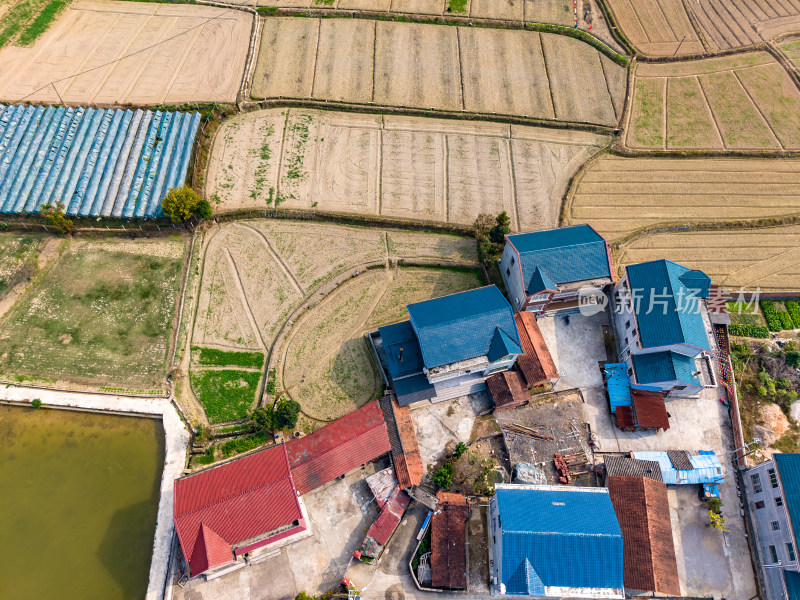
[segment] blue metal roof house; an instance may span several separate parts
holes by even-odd
[[[628,363],[637,384],[658,385],[664,392],[688,396],[696,395],[705,386],[700,377],[702,370],[695,359],[711,352],[711,342],[708,333],[711,326],[705,303],[710,294],[710,278],[701,271],[690,269],[668,260],[663,259],[627,266],[621,281],[615,286],[613,296],[615,326],[621,349],[620,357]],[[709,366],[708,372],[713,379],[713,371]]]
[[[743,495],[753,528],[753,539],[756,557],[756,564],[761,573],[765,600],[800,600],[800,566],[798,562],[797,529],[800,525],[800,453],[774,453],[772,459],[749,469],[743,473]]]
[[[482,288],[408,305],[410,320],[378,329],[377,335],[370,335],[387,379],[402,406],[425,400],[439,401],[481,391],[486,387],[485,380],[491,374],[510,369],[523,352],[519,335],[511,306],[496,285]]]
[[[638,460],[658,462],[664,483],[668,485],[695,485],[720,483],[724,481],[721,463],[713,451],[701,451],[694,453],[690,453],[683,451],[639,451],[633,452],[633,457]]]
[[[492,578],[493,590],[500,594],[521,596],[587,598],[624,598],[623,579],[623,542],[622,533],[607,489],[538,485],[498,484],[490,503]]]
[[[500,261],[500,270],[506,286],[510,293],[515,311],[528,310],[538,314],[568,310],[577,310],[578,289],[585,286],[600,288],[613,282],[611,256],[605,240],[589,224],[506,236],[506,245]]]

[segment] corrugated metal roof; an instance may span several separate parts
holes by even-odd
[[[622,534],[607,489],[594,488],[499,485],[495,488],[502,529],[502,578],[508,594],[528,594],[531,573],[524,568],[526,559],[537,578],[545,586],[623,589],[623,543]]]
[[[544,271],[552,283],[559,284],[606,278],[611,278],[608,254],[605,240],[587,224],[506,236],[520,256],[523,280],[527,293],[534,293],[541,290],[542,282],[540,276],[535,274],[537,267]]]
[[[205,524],[229,545],[234,547],[240,543],[302,519],[302,514],[289,471],[285,445],[273,447],[203,471],[176,480],[174,490],[174,521],[184,556],[192,557],[201,524]]]
[[[636,423],[634,417],[631,407],[627,406],[618,406],[615,413],[617,427],[620,428],[635,427]]]
[[[619,476],[647,477],[656,481],[663,482],[660,466],[657,461],[653,461],[634,459],[629,457],[615,456],[608,455],[604,457],[604,463],[608,477]]]
[[[794,453],[776,453],[772,455],[776,464],[781,483],[784,493],[786,506],[794,528],[800,528],[800,454]]]
[[[489,351],[487,357],[490,362],[494,362],[508,356],[515,355],[517,356],[523,354],[519,341],[512,340],[505,332],[498,328],[496,328],[489,347]],[[518,334],[515,327],[514,332]]]
[[[632,359],[637,382],[644,384],[650,384],[677,381],[691,385],[702,386],[701,382],[695,373],[698,369],[694,358],[671,351],[633,354]]]
[[[470,508],[466,498],[459,494],[440,492],[437,496],[439,501],[432,517],[431,530],[431,562],[432,586],[437,588],[458,589],[467,589],[466,538],[466,522],[469,518]]]
[[[527,286],[528,294],[533,295],[547,290],[554,291],[558,291],[557,285],[547,273],[542,270],[538,265],[533,271]]]
[[[498,328],[519,347],[520,341],[514,321],[512,308],[498,288],[494,285],[409,305],[408,309],[421,349],[425,366],[429,369],[469,359],[488,356],[490,346]]]
[[[514,314],[524,356],[518,357],[517,363],[524,376],[529,387],[541,384],[559,378],[554,362],[536,321],[536,317],[531,313],[525,311]]]
[[[618,407],[622,406],[627,407],[631,406],[630,381],[627,371],[627,365],[624,363],[607,363],[603,366],[610,402],[610,409],[612,413],[616,413]]]
[[[420,374],[398,379],[394,379],[392,383],[395,393],[401,406],[407,406],[412,403],[434,398],[436,395],[435,387],[428,380],[424,374]]]
[[[612,477],[608,477],[608,489],[624,537],[624,582],[626,590],[649,591],[672,596],[681,595],[666,486],[662,483],[645,477]]]
[[[651,348],[685,343],[707,350],[711,349],[701,314],[702,304],[680,278],[690,270],[672,261],[663,259],[655,261],[626,266],[628,282],[635,298],[640,299],[634,302],[634,310],[643,348]],[[690,283],[697,281],[697,276],[692,276]]]
[[[394,474],[394,471],[390,466],[369,476],[366,479],[367,484],[374,497],[379,508],[383,508],[392,492],[397,486],[397,481]]]
[[[635,386],[631,386],[630,394],[631,392],[634,416],[636,423],[639,427],[669,429],[669,420],[664,398],[664,396],[660,389],[653,390]]]
[[[676,469],[666,451],[638,451],[633,453],[635,459],[654,461],[659,463],[664,483],[668,485],[690,485],[706,483],[719,483],[724,482],[721,463],[712,451],[702,451],[690,455],[689,459],[693,467],[692,469]]]

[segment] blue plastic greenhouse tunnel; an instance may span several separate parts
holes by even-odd
[[[161,201],[169,189],[181,186],[185,182],[195,137],[201,118],[200,113],[48,106],[0,105],[0,213],[13,214],[37,213],[43,205],[63,202],[67,215],[127,218],[155,218],[161,215]]]

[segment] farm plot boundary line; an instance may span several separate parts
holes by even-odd
[[[272,244],[263,232],[251,226],[241,223],[237,223],[238,226],[252,231],[259,235],[260,239],[264,242],[269,254],[273,257],[286,277],[301,296],[305,296],[306,292],[300,284],[293,273],[280,254],[276,251]]]

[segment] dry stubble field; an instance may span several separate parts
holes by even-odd
[[[317,19],[297,17],[268,17],[263,20],[263,29],[251,93],[254,98],[310,98],[360,104],[523,116],[533,118],[616,126],[623,108],[627,71],[585,43],[565,36],[524,31],[346,19]]]
[[[781,35],[800,31],[800,0],[695,0],[685,3],[681,0],[609,0],[610,6],[621,28],[633,45],[646,55],[664,57],[678,55],[698,54],[707,51],[713,52],[746,46],[769,40]],[[700,31],[692,24],[693,19]]]
[[[12,102],[23,99],[34,102],[60,102],[59,96],[66,102],[79,103],[151,105],[165,103],[202,102],[233,102],[242,80],[253,16],[240,11],[195,5],[78,0],[69,6],[54,25],[31,48],[8,47],[0,51],[0,100]],[[57,93],[49,83],[56,81]]]
[[[797,192],[800,181],[800,161],[776,159],[719,159],[626,158],[606,155],[600,157],[576,177],[568,196],[566,224],[589,223],[611,242],[618,242],[640,230],[700,223],[747,220],[794,215],[800,213],[800,196]]]
[[[426,293],[439,295],[465,289],[460,282],[477,280],[475,269],[405,268],[387,270],[386,262],[400,260],[478,266],[474,239],[456,236],[278,220],[248,220],[223,225],[208,234],[203,252],[205,257],[191,345],[224,350],[255,350],[267,353],[275,351],[279,387],[286,385],[308,413],[327,419],[336,412],[341,415],[372,398],[380,384],[360,328],[402,318],[403,307]],[[288,325],[278,336],[293,311],[312,296],[319,302]],[[332,288],[333,278],[358,269],[362,274]],[[376,302],[384,290],[387,295],[382,303]]]
[[[634,72],[634,94],[625,136],[625,145],[632,149],[675,150],[699,149],[706,150],[800,150],[800,91],[784,68],[768,52],[752,52],[738,55],[667,64],[639,63]]]
[[[704,231],[650,234],[636,239],[622,248],[615,259],[620,266],[666,257],[689,267],[703,270],[718,284],[735,290],[740,288],[751,289],[758,287],[767,290],[800,290],[800,226],[788,226],[773,228],[747,229],[728,231]]]
[[[263,209],[279,200],[279,206],[469,225],[479,213],[509,212],[515,231],[556,226],[559,208],[570,178],[590,156],[608,143],[608,138],[582,132],[486,123],[289,109],[272,109],[239,115],[225,122],[215,137],[207,181],[207,195],[218,202],[216,209],[220,212],[249,209]]]

